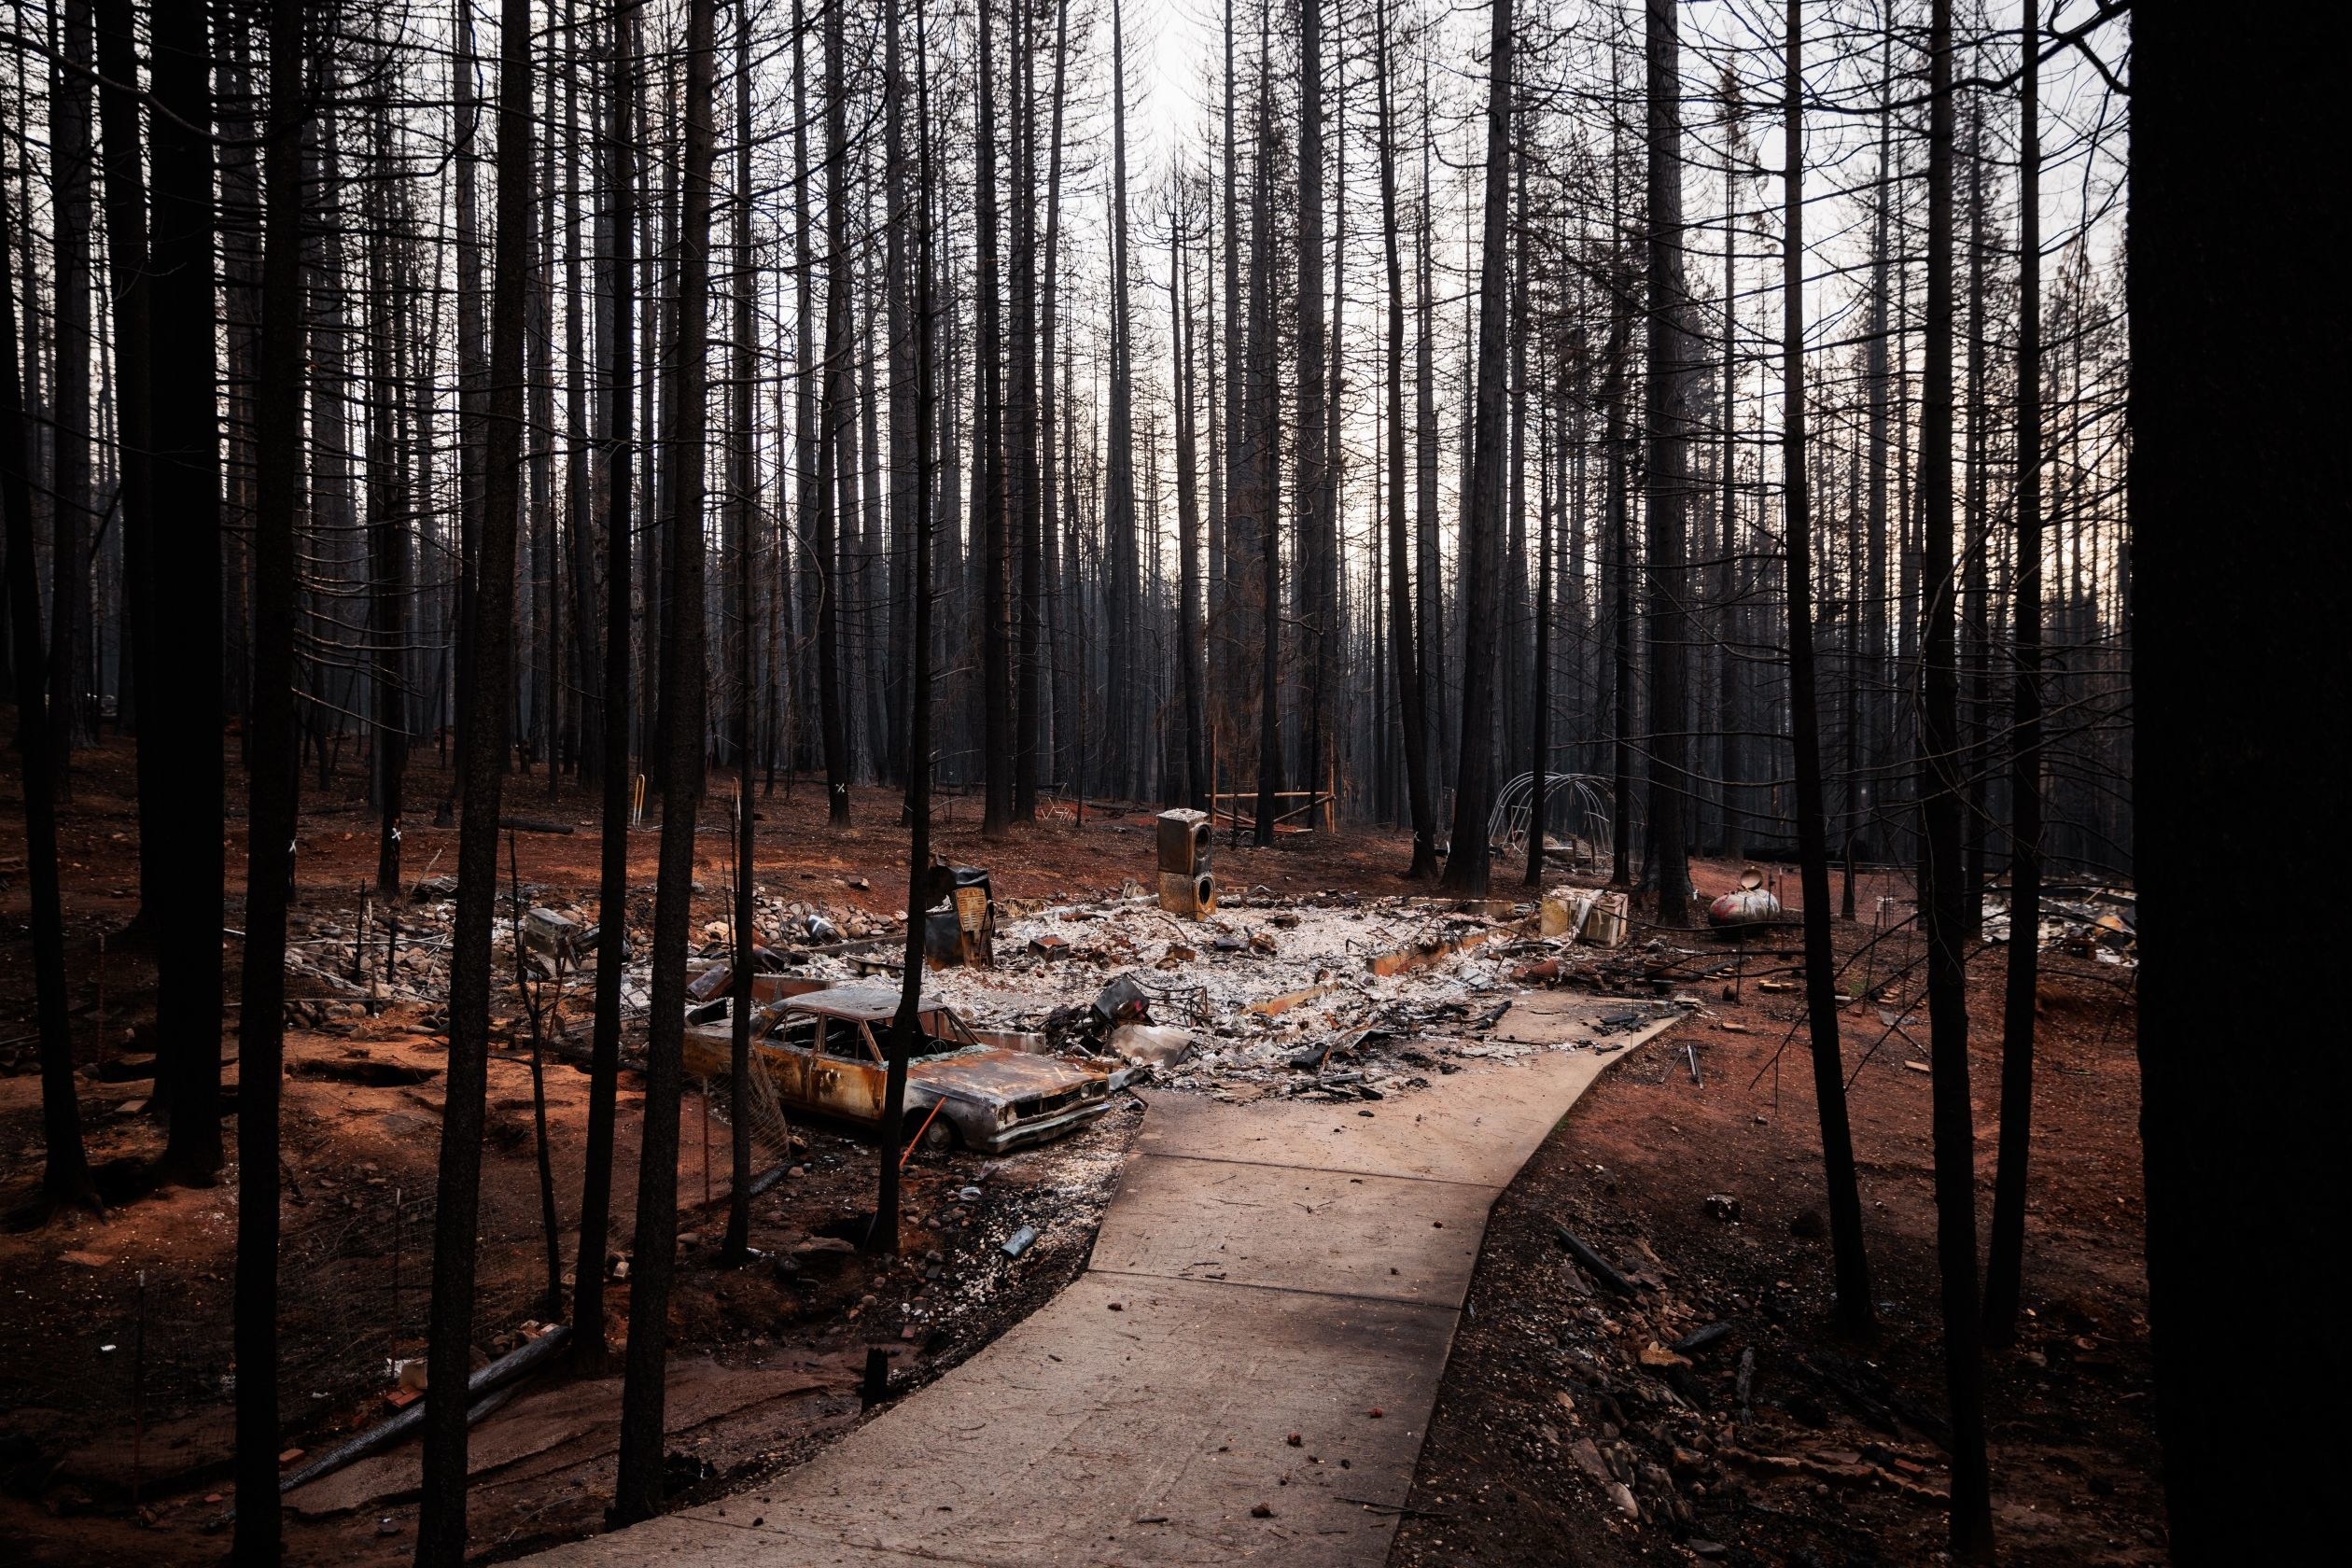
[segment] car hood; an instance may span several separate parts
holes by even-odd
[[[909,1068],[909,1084],[940,1095],[994,1104],[1060,1093],[1091,1082],[1108,1083],[1102,1073],[1056,1058],[990,1047],[973,1047],[952,1054],[915,1061]]]

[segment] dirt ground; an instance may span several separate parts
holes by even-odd
[[[234,1367],[229,1351],[235,1195],[234,1122],[219,1186],[140,1193],[139,1173],[162,1144],[151,1116],[152,954],[125,929],[137,908],[131,748],[111,741],[77,754],[74,798],[60,822],[69,977],[88,1152],[120,1201],[104,1220],[66,1215],[32,1233],[0,1230],[10,1332],[0,1341],[0,1557],[35,1563],[210,1562],[222,1551]],[[801,1124],[791,1155],[756,1148],[755,1169],[788,1163],[792,1172],[755,1200],[752,1245],[791,1267],[717,1269],[730,1166],[725,1099],[690,1086],[683,1110],[679,1185],[685,1267],[672,1309],[674,1497],[707,1497],[775,1471],[856,1422],[866,1347],[889,1349],[894,1393],[927,1381],[1047,1299],[1082,1267],[1140,1108],[1131,1099],[1073,1138],[999,1160],[922,1152],[907,1168],[905,1246],[894,1265],[820,1249],[860,1231],[872,1204],[875,1150],[841,1129]],[[289,981],[302,1022],[287,1037],[281,1373],[289,1467],[389,1413],[399,1362],[422,1354],[445,1018],[408,983],[383,1001],[315,973]],[[506,1557],[595,1529],[609,1495],[619,1385],[542,1379],[479,1430],[470,1519],[477,1551]],[[510,1350],[548,1315],[525,1009],[510,986],[494,1007],[476,1360]],[[826,828],[821,787],[784,779],[758,806],[756,859],[763,892],[849,920],[898,918],[905,903],[897,798],[861,789],[848,832]],[[1153,868],[1149,813],[1068,812],[997,846],[981,842],[977,798],[942,800],[934,836],[943,857],[990,867],[1000,901],[1112,894]],[[312,961],[348,952],[375,869],[376,823],[348,770],[324,789],[306,777],[293,932]],[[289,1561],[404,1562],[413,1552],[413,1444],[297,1492],[287,1519]],[[568,782],[552,801],[541,775],[509,781],[507,812],[574,833],[517,833],[517,873],[527,901],[595,908],[600,801]],[[15,1211],[35,1188],[42,1155],[29,960],[0,961],[0,1211]],[[1223,847],[1225,875],[1278,893],[1362,885],[1394,891],[1393,843],[1357,838],[1265,853]],[[551,1053],[543,1067],[565,1286],[570,1286],[588,1082],[578,1059]],[[449,874],[457,835],[430,820],[446,775],[421,750],[411,776],[402,881]],[[0,796],[0,950],[28,955],[21,800]],[[706,805],[694,925],[727,917],[729,777]],[[641,1080],[623,1073],[612,1246],[625,1253],[635,1197]],[[658,839],[658,800],[631,843],[631,931],[643,950]],[[243,785],[231,753],[228,926],[242,925]],[[431,975],[430,926],[404,904],[401,962]],[[585,987],[573,986],[552,1031],[585,1023]],[[615,1340],[626,1328],[627,1284],[609,1287]],[[385,911],[371,908],[365,964],[374,973]],[[1016,1261],[1001,1245],[1025,1225],[1041,1236]],[[231,1007],[227,1086],[237,1078]]]
[[[1830,1329],[1831,1273],[1801,995],[1784,989],[1799,944],[1794,930],[1752,942],[1734,1001],[1725,973],[1680,988],[1705,1007],[1600,1080],[1496,1206],[1392,1565],[1603,1563],[1697,1561],[1834,1568],[1936,1561],[1944,1543],[1941,1337],[1935,1267],[1925,1016],[1915,980],[1841,1015],[1879,1335],[1855,1343]],[[1995,1529],[2003,1563],[2147,1563],[2166,1561],[2151,1417],[2134,1018],[2127,971],[2052,949],[2044,954],[2022,1334],[1986,1362]],[[1981,1245],[1986,1233],[1998,1131],[1999,1012],[2005,948],[1991,948],[1969,965]],[[1631,1278],[1638,1295],[1621,1299],[1575,1265],[1557,1236],[1563,1226]],[[1872,885],[1837,941],[1849,957],[1871,937]],[[1883,942],[1877,974],[1907,963],[1906,935]],[[1716,1323],[1729,1332],[1678,1357],[1676,1341]],[[1729,867],[1700,865],[1702,891],[1720,890]]]
[[[1939,1538],[1933,1505],[1842,1473],[1869,1468],[1932,1489],[1939,1452],[1923,1431],[1858,1426],[1858,1412],[1938,1408],[1925,1079],[1897,1036],[1859,1071],[1854,1096],[1883,1336],[1871,1346],[1837,1345],[1823,1332],[1827,1244],[1789,1234],[1819,1185],[1803,1046],[1749,1086],[1800,1008],[1794,994],[1759,990],[1795,934],[1753,943],[1733,1003],[1709,976],[1703,1013],[1604,1078],[1497,1210],[1396,1561],[1585,1561],[1712,1548],[1753,1562],[1919,1561]],[[909,1168],[907,1250],[889,1267],[827,1250],[871,1207],[875,1151],[843,1131],[802,1125],[790,1154],[760,1149],[754,1166],[796,1169],[754,1203],[753,1245],[794,1265],[721,1272],[713,1258],[728,1171],[726,1106],[688,1094],[679,1171],[685,1264],[674,1307],[671,1435],[676,1496],[724,1495],[798,1460],[860,1420],[857,1378],[869,1344],[892,1351],[893,1392],[917,1386],[1044,1301],[1082,1267],[1134,1124],[1124,1107],[1070,1141],[999,1161],[922,1153]],[[11,1332],[0,1343],[0,1555],[32,1563],[210,1562],[224,1549],[234,1150],[217,1188],[164,1192],[0,1240]],[[1990,1365],[1998,1522],[2025,1561],[2140,1561],[2155,1558],[2131,1015],[2114,972],[2052,958],[2037,1137],[2026,1338]],[[431,1003],[299,986],[315,1006],[288,1042],[283,1382],[288,1449],[312,1454],[386,1413],[399,1361],[421,1353],[444,1022]],[[128,743],[79,752],[63,837],[74,1017],[90,1154],[126,1181],[161,1144],[135,1064],[152,1043],[152,962],[124,927],[137,908]],[[495,1560],[595,1530],[609,1494],[618,1384],[541,1377],[480,1430],[471,1517],[476,1550]],[[528,1050],[511,994],[491,1070],[477,1354],[499,1354],[546,1317]],[[860,790],[849,831],[825,827],[821,790],[805,780],[759,800],[757,864],[764,894],[882,923],[905,906],[896,797]],[[1147,812],[1069,815],[984,845],[976,798],[941,802],[938,852],[990,870],[1000,901],[1098,896],[1152,870]],[[413,1553],[413,1445],[302,1490],[287,1515],[289,1562],[392,1564]],[[375,862],[375,823],[348,768],[326,786],[307,777],[296,917],[316,952],[351,934]],[[1220,840],[1220,877],[1279,897],[1337,889],[1392,895],[1408,849],[1400,834],[1357,832],[1256,851]],[[577,831],[516,834],[519,876],[532,901],[595,904],[597,799],[518,775],[505,809]],[[0,1211],[31,1193],[41,1157],[28,961],[0,961]],[[1599,1372],[1581,1338],[1639,1337],[1645,1312],[1664,1325],[1720,1318],[1735,1332],[1672,1374],[1707,1409],[1663,1419],[1640,1373]],[[1625,1305],[1578,1295],[1550,1233],[1555,1221],[1649,1264],[1667,1298]],[[560,1234],[575,1226],[587,1078],[567,1057],[544,1069]],[[451,871],[456,833],[430,825],[442,777],[422,749],[412,775],[403,882]],[[1672,1477],[1625,1519],[1571,1450],[1581,1437]],[[25,954],[20,802],[0,803],[0,951]],[[694,925],[726,915],[725,777],[706,811]],[[637,1159],[630,1115],[642,1087],[624,1074],[614,1247],[625,1252]],[[631,843],[632,928],[649,919],[658,802]],[[1988,1194],[1998,1050],[1979,1047],[1975,1093]],[[232,765],[228,924],[241,923],[243,791]],[[1734,1415],[1725,1392],[1742,1350],[1757,1351],[1752,1420]],[[1868,882],[1851,944],[1868,937],[1876,896],[1908,889]],[[1980,1015],[1998,979],[1999,949],[1979,962]],[[1000,1243],[1026,1224],[1042,1239],[1017,1261]],[[1709,1218],[1704,1197],[1738,1197],[1738,1223]],[[1735,867],[1701,865],[1703,891],[1728,887]],[[1682,1042],[1693,1043],[1705,1084],[1691,1085]],[[625,1279],[610,1294],[619,1333],[628,1307]],[[1683,1438],[1702,1463],[1673,1468]]]

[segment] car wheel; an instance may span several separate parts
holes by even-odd
[[[932,1117],[921,1135],[920,1141],[923,1148],[932,1153],[944,1153],[954,1149],[959,1141],[952,1124],[944,1114]]]

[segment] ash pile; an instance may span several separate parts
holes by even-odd
[[[1183,918],[1166,908],[1167,892],[1132,884],[1092,900],[1040,904],[1009,901],[998,909],[995,967],[940,969],[928,985],[974,1024],[1035,1038],[1041,1050],[1140,1067],[1160,1086],[1236,1100],[1300,1094],[1350,1101],[1408,1093],[1472,1059],[1505,1059],[1549,1048],[1608,1048],[1599,1037],[1538,1047],[1491,1038],[1532,964],[1603,973],[1624,933],[1623,906],[1580,924],[1539,904],[1490,901],[1452,903],[1333,890],[1287,899],[1262,888],[1218,887],[1198,917]],[[1588,916],[1609,909],[1609,895],[1580,892]]]
[[[441,1028],[446,1003],[456,887],[454,876],[427,875],[415,881],[406,900],[382,901],[363,894],[343,909],[312,904],[288,917],[287,1022],[296,1028],[324,1029],[392,1013],[426,1028]],[[520,976],[537,991],[539,1004],[567,1019],[589,1012],[600,935],[595,894],[522,881],[500,888],[492,935],[492,971],[509,987]],[[755,884],[754,905],[762,972],[798,971],[820,977],[847,978],[897,970],[903,926],[899,917],[810,899],[777,897]],[[647,884],[630,889],[623,945],[623,1017],[641,1022],[651,1002],[651,974],[649,954],[654,889]],[[689,951],[690,971],[731,963],[735,950],[730,921],[713,917],[696,927]],[[842,887],[865,891],[865,878],[841,879]],[[712,890],[696,882],[697,898]]]
[[[2081,884],[2054,883],[2044,886],[2039,905],[2038,937],[2043,950],[2053,949],[2120,969],[2136,969],[2136,894],[2131,890]],[[1984,938],[1990,943],[2007,943],[2011,935],[2013,893],[2005,880],[1987,889],[1981,906]]]

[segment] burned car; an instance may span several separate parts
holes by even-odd
[[[904,1100],[906,1134],[935,1149],[958,1147],[996,1155],[1058,1137],[1105,1112],[1125,1077],[1002,1043],[1015,1038],[974,1029],[945,1004],[926,998],[918,1016],[921,1039],[909,1064]],[[837,986],[777,994],[754,1015],[754,1071],[763,1073],[786,1109],[875,1127],[881,1121],[887,1070],[887,1041],[899,999],[896,989],[878,986]],[[733,1040],[725,998],[690,1009],[685,1051],[687,1071],[703,1077],[728,1071]]]

